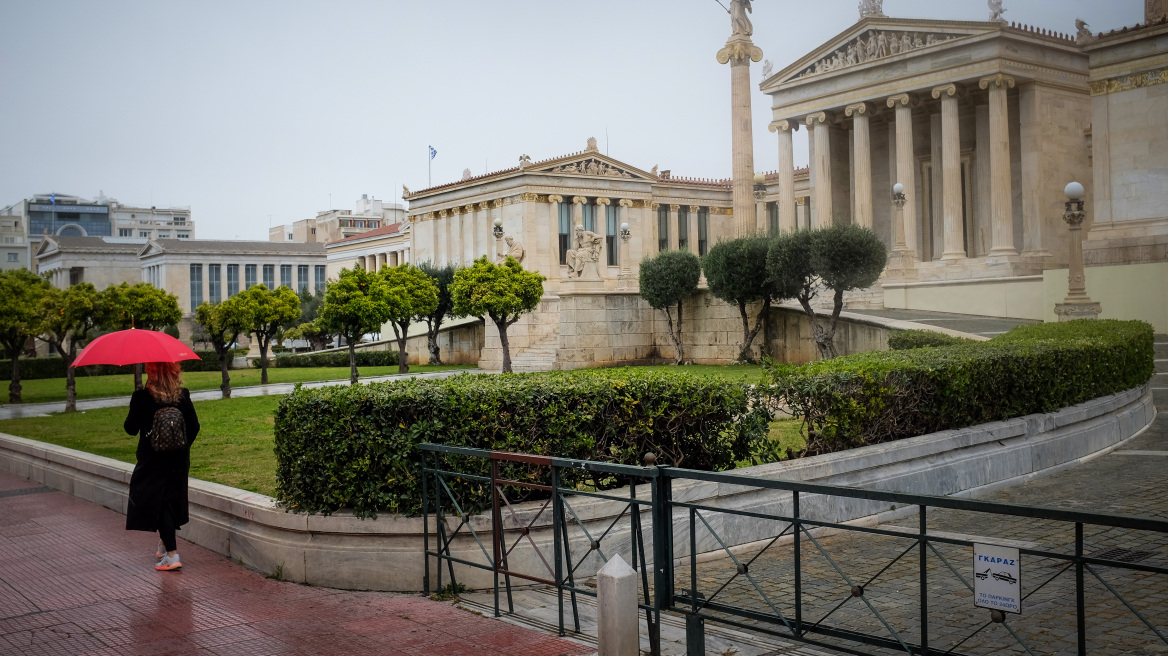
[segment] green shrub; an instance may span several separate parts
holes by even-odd
[[[44,358],[20,358],[20,368],[22,380],[61,378],[66,377],[66,366],[60,357],[46,357]],[[187,360],[179,363],[184,372],[203,371],[220,371],[218,357],[213,350],[197,350],[193,352],[199,356],[201,360]],[[97,376],[133,373],[133,366],[93,365],[77,368],[76,376]],[[11,372],[11,360],[0,360],[0,371]],[[245,355],[248,349],[234,349],[236,355]]]
[[[926,347],[940,347],[972,343],[976,341],[929,330],[893,330],[889,337],[888,344],[890,350],[905,350]]]
[[[279,368],[330,367],[350,367],[349,356],[347,350],[323,353],[311,353],[296,355],[283,355],[269,360],[269,366]],[[398,353],[394,351],[357,351],[355,355],[357,367],[380,366],[394,366],[398,364]],[[252,360],[251,364],[252,368],[260,368],[260,362],[257,358]]]
[[[1140,321],[1086,321],[1021,326],[992,340],[935,348],[865,353],[800,366],[774,365],[767,370],[772,393],[783,399],[803,422],[808,439],[804,456],[828,452],[1063,408],[1145,384],[1153,373],[1153,329]]]
[[[707,470],[724,470],[750,455],[753,444],[767,436],[769,415],[745,385],[680,373],[621,369],[598,371],[562,372],[492,376],[465,374],[443,379],[415,379],[374,384],[297,390],[282,401],[275,416],[278,498],[290,510],[329,513],[345,507],[364,517],[380,512],[415,513],[420,509],[419,451],[414,447],[423,442],[638,465],[646,452],[656,453],[661,463]],[[489,488],[478,483],[456,480],[447,482],[458,493],[466,511],[481,509],[489,498]],[[515,466],[502,473],[505,478],[547,484],[551,473],[537,468]],[[473,458],[453,458],[462,472],[484,474],[489,464]],[[566,486],[581,482],[586,473],[564,472]],[[593,483],[603,488],[620,484],[611,480]],[[524,499],[517,489],[510,499]]]

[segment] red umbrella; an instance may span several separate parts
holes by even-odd
[[[131,329],[110,333],[99,337],[86,346],[72,363],[74,367],[100,364],[113,365],[126,365],[151,362],[172,362],[201,359],[185,344],[165,333],[147,330]]]

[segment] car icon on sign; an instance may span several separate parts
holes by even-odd
[[[1008,573],[1004,572],[996,572],[992,575],[994,579],[1012,584],[1017,584],[1017,579],[1016,579]]]

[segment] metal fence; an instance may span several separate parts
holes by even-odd
[[[512,577],[556,587],[561,630],[564,634],[567,594],[575,630],[580,630],[576,596],[596,594],[579,581],[583,564],[606,562],[616,550],[630,554],[642,581],[640,605],[645,612],[653,653],[660,653],[660,612],[685,613],[689,654],[704,654],[704,624],[714,622],[847,653],[970,654],[1131,653],[1135,648],[1168,648],[1168,521],[946,497],[918,495],[653,466],[639,467],[423,444],[426,530],[426,590],[431,590],[431,560],[437,562],[439,589],[444,565],[452,581],[455,563],[492,573],[498,614],[500,591],[506,591],[510,612]],[[1014,612],[978,607],[974,591],[994,578],[1016,587],[1019,606]],[[972,551],[983,546],[1016,550],[1018,575],[975,567]],[[489,519],[473,520],[453,482],[489,484]],[[673,499],[675,481],[717,484],[730,494],[703,502]],[[577,510],[587,498],[620,503],[623,510],[585,520]],[[478,560],[455,555],[451,545],[465,530],[482,551]],[[549,507],[554,537],[550,550],[532,537]],[[538,563],[541,574],[508,565],[520,542],[528,546],[526,561]],[[884,512],[880,525],[861,525],[850,518]],[[745,523],[768,538],[742,545]],[[488,524],[490,549],[471,525],[475,520]],[[472,461],[489,464],[489,474],[466,473]],[[541,499],[517,507],[510,497],[539,494]],[[437,546],[433,549],[428,537],[430,515],[436,518]],[[514,479],[516,466],[545,483]],[[766,503],[734,503],[751,493]]]

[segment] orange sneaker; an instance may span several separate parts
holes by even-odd
[[[174,571],[179,570],[183,567],[178,553],[177,552],[172,556],[164,555],[162,559],[154,566],[157,571]]]

